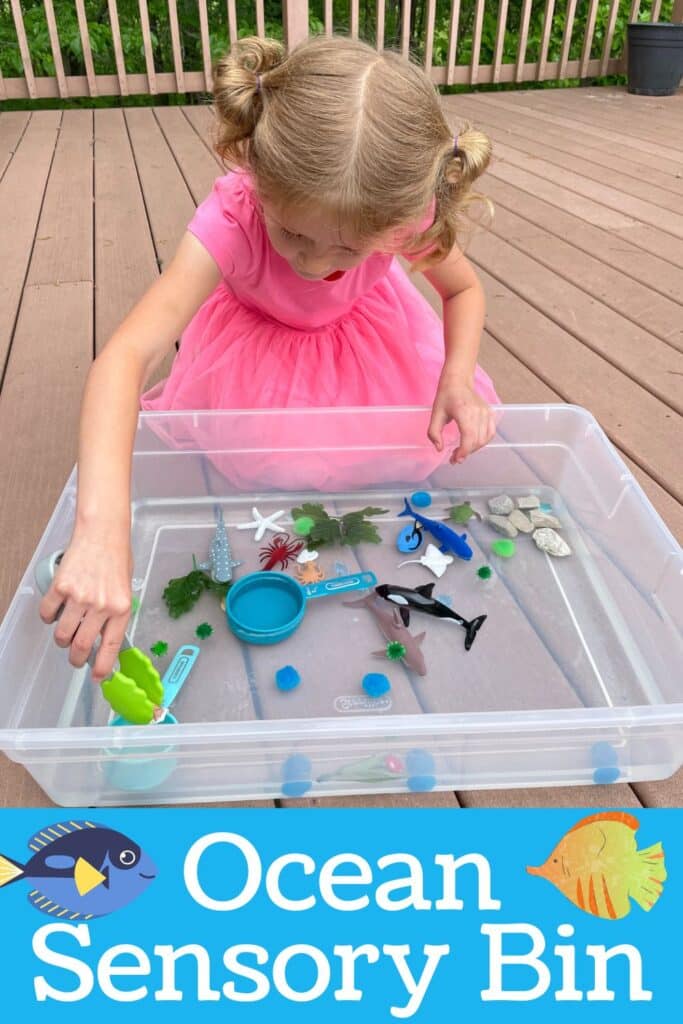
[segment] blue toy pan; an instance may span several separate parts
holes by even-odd
[[[293,578],[278,572],[260,572],[247,575],[238,580],[228,592],[226,604],[226,615],[229,627],[240,640],[251,644],[264,645],[278,643],[293,634],[303,619],[307,600],[371,588],[378,583],[374,573],[366,572],[335,578],[303,587]]]

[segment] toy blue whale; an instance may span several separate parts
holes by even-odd
[[[407,499],[404,499],[405,506],[403,512],[399,513],[399,517],[408,516],[412,518],[434,537],[439,542],[441,553],[451,552],[464,560],[469,561],[473,556],[472,550],[466,542],[466,534],[459,535],[445,523],[425,517],[412,509]]]

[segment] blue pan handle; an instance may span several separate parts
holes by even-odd
[[[330,596],[351,591],[368,589],[377,585],[377,579],[373,572],[362,572],[357,574],[337,577],[314,584],[309,584],[303,588],[305,594],[308,599]]]
[[[164,690],[163,707],[169,708],[175,700],[180,690],[187,679],[201,650],[198,646],[189,644],[179,647],[163,677],[162,682]]]

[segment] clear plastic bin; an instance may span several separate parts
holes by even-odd
[[[142,414],[133,459],[133,523],[134,575],[142,605],[130,625],[133,642],[144,649],[163,639],[170,652],[157,663],[162,671],[182,643],[200,643],[200,658],[173,708],[178,725],[112,728],[106,704],[84,670],[74,670],[39,618],[34,563],[69,542],[74,507],[75,475],[70,478],[0,629],[0,748],[26,768],[54,801],[67,806],[192,802],[411,790],[562,785],[665,778],[683,763],[682,559],[680,549],[594,419],[580,407],[556,406],[501,407],[494,442],[456,468],[426,442],[427,409]],[[499,536],[476,519],[465,527],[475,553],[472,562],[456,561],[435,584],[434,593],[467,618],[489,615],[468,653],[460,627],[413,613],[411,633],[426,632],[423,649],[428,671],[424,679],[375,653],[385,645],[372,614],[335,598],[309,602],[303,624],[290,639],[270,647],[245,646],[230,633],[215,596],[205,594],[191,613],[171,621],[160,596],[167,581],[192,569],[192,555],[205,560],[220,505],[240,574],[259,569],[259,543],[235,525],[251,519],[251,509],[289,511],[303,500],[322,501],[332,514],[372,505],[389,510],[376,521],[385,543],[321,550],[320,563],[327,575],[371,569],[381,581],[416,587],[435,578],[419,564],[398,569],[397,538],[403,499],[417,489],[429,490],[433,500],[428,516],[444,518],[448,507],[467,499],[484,511],[489,496],[537,494],[562,521],[572,556],[553,560],[520,533],[514,559],[493,557],[489,544]],[[391,678],[391,692],[375,700],[364,695],[361,678],[374,670]],[[303,679],[298,689],[282,693],[274,683],[278,667],[294,665]],[[215,627],[212,637],[197,641],[194,630],[203,620]],[[495,570],[487,582],[475,572],[484,563]]]

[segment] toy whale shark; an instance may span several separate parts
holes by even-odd
[[[439,618],[453,620],[466,630],[465,649],[469,651],[479,630],[486,619],[487,615],[481,615],[471,620],[467,620],[441,602],[433,598],[432,594],[435,583],[429,583],[413,589],[400,586],[383,584],[375,588],[375,592],[382,598],[394,604],[399,608],[404,625],[408,627],[410,620],[410,608]]]
[[[434,537],[440,543],[440,551],[444,553],[451,552],[464,560],[470,561],[473,556],[472,550],[466,542],[466,534],[459,535],[445,523],[428,518],[413,510],[408,500],[404,499],[405,506],[399,517],[408,516],[412,518]]]
[[[211,577],[214,582],[225,583],[232,581],[232,569],[242,565],[242,561],[235,561],[232,557],[232,553],[225,526],[222,509],[218,506],[216,514],[217,523],[214,535],[210,548],[208,561],[199,564],[199,568],[205,571],[210,571]]]

